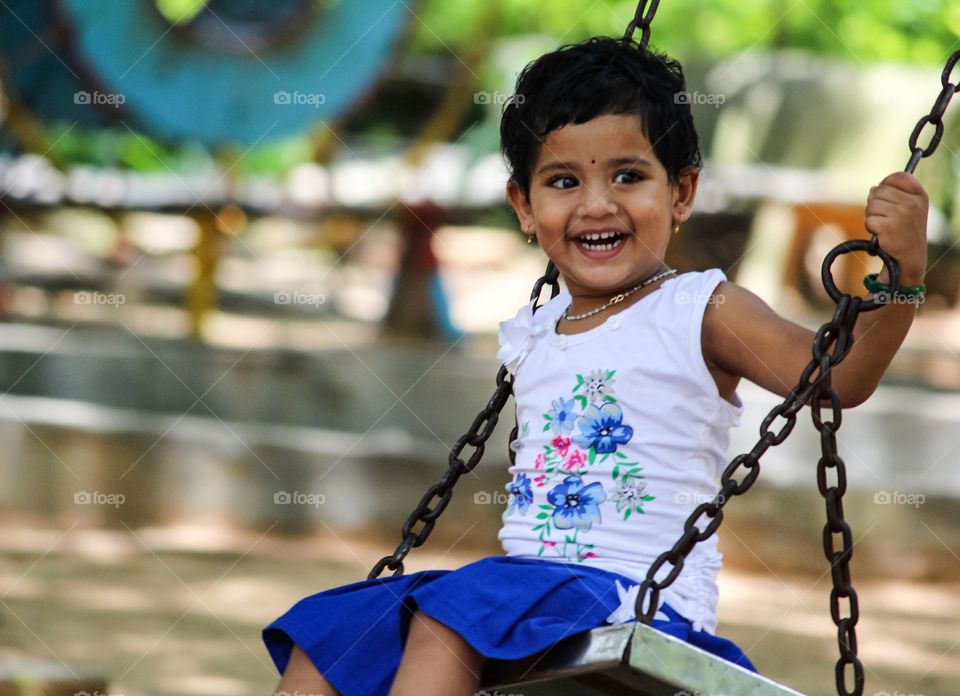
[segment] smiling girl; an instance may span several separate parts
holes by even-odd
[[[355,583],[307,597],[263,632],[266,644],[283,676],[278,691],[324,694],[474,694],[487,659],[519,659],[596,626],[633,621],[636,592],[652,561],[679,537],[692,509],[716,495],[731,428],[739,423],[743,407],[735,389],[742,378],[785,396],[809,360],[814,333],[777,315],[757,296],[727,280],[721,269],[679,275],[663,261],[671,238],[692,214],[701,161],[680,64],[628,41],[596,38],[543,55],[523,70],[501,120],[502,149],[510,171],[507,195],[524,231],[558,267],[565,290],[534,313],[532,302],[501,326],[499,356],[512,374],[519,435],[500,537],[506,555],[486,558],[454,571],[434,570]],[[653,626],[751,670],[753,666],[737,645],[715,634],[720,556],[714,535],[694,548],[677,580],[663,592]],[[870,190],[865,213],[866,227],[901,265],[902,286],[921,285],[926,266],[926,195],[913,176],[898,172]],[[917,303],[897,302],[860,317],[854,350],[833,371],[833,383],[845,407],[859,404],[873,392],[911,324]]]

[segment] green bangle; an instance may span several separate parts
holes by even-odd
[[[877,281],[878,273],[873,273],[865,276],[863,282],[866,289],[872,293],[878,293],[882,292],[889,293],[890,289],[889,285]],[[925,285],[921,285],[912,287],[899,287],[894,296],[907,298],[920,297],[924,295],[927,289]]]

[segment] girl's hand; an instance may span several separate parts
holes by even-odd
[[[927,258],[926,233],[928,206],[927,194],[917,179],[911,174],[904,172],[896,172],[883,179],[880,184],[871,188],[865,210],[866,229],[877,236],[880,248],[896,259],[900,266],[900,286],[914,286],[922,284],[926,270]],[[885,268],[878,278],[879,282],[888,282]]]

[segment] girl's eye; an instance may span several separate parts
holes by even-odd
[[[552,179],[548,182],[548,186],[560,189],[566,189],[574,186],[578,183],[574,177],[567,175],[561,175]]]
[[[625,171],[623,172],[619,172],[614,178],[614,183],[635,183],[639,181],[643,178],[638,172],[632,171]]]

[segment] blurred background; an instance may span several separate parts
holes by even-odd
[[[494,385],[497,324],[524,303],[546,259],[525,244],[503,196],[506,175],[497,151],[499,114],[520,68],[542,52],[596,34],[621,35],[636,3],[617,0],[129,0],[0,0],[0,680],[11,693],[270,694],[277,676],[259,639],[260,629],[304,595],[362,578],[399,541],[400,526],[425,490],[446,468],[446,451],[487,401]],[[869,187],[907,163],[907,136],[939,95],[942,64],[960,42],[960,5],[943,0],[861,3],[844,0],[665,0],[654,21],[652,44],[681,58],[706,160],[696,214],[674,241],[669,261],[683,271],[717,267],[794,320],[815,329],[833,313],[818,279],[823,254],[842,239],[864,238],[863,209]],[[852,568],[861,603],[860,643],[869,694],[953,694],[960,675],[960,475],[960,359],[957,110],[951,107],[941,148],[917,170],[930,196],[928,297],[878,393],[844,418],[839,447],[850,471],[846,510],[857,543]],[[829,574],[820,544],[824,513],[814,479],[820,441],[805,414],[788,441],[765,456],[762,479],[746,497],[732,502],[722,531],[721,632],[739,641],[764,673],[808,694],[832,694],[836,634],[828,612]],[[410,555],[406,569],[454,568],[499,550],[495,535],[505,503],[507,414],[480,467],[465,477],[427,545]],[[774,397],[745,383],[739,391],[748,409],[729,454],[749,450]],[[853,292],[876,263],[847,256],[835,268],[839,284]]]

